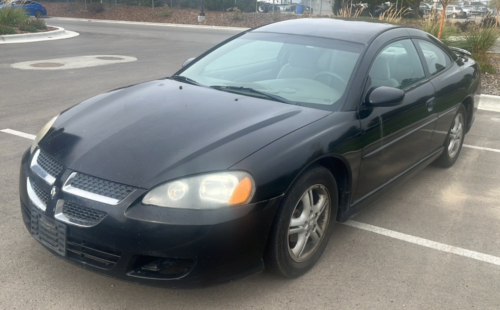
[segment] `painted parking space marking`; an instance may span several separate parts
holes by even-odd
[[[486,151],[495,152],[500,153],[500,150],[498,149],[489,148],[476,146],[465,144],[463,144],[463,147],[474,149],[476,149]]]
[[[32,140],[34,140],[36,136],[31,134],[29,134],[22,132],[10,129],[2,129],[0,132],[3,132],[9,134],[14,135],[25,138]]]
[[[418,237],[383,228],[359,222],[350,220],[344,223],[345,225],[392,238],[440,251],[457,255],[500,266],[500,257],[496,257],[491,255],[469,250],[462,248],[449,245]]]
[[[137,61],[137,58],[129,56],[115,55],[92,55],[90,56],[83,56],[60,58],[44,60],[30,61],[15,63],[10,66],[13,68],[24,70],[62,70],[86,68],[91,67],[115,64]]]

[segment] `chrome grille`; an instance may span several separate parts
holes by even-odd
[[[34,182],[32,182],[32,187],[36,195],[37,195],[41,202],[43,202],[45,206],[47,205],[50,198],[49,197],[49,193],[41,188]]]
[[[106,180],[80,173],[77,173],[75,177],[71,179],[71,180],[68,184],[75,188],[98,195],[108,197],[120,201],[127,197],[136,188],[122,184]]]
[[[55,178],[59,176],[63,169],[63,165],[62,165],[55,160],[42,150],[40,150],[40,151],[37,162],[39,166],[49,174]]]

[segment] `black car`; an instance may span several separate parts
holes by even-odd
[[[31,235],[56,256],[90,270],[129,281],[174,287],[204,286],[257,272],[267,268],[287,277],[299,277],[312,267],[323,253],[335,222],[347,220],[376,198],[433,162],[445,167],[452,166],[459,156],[464,136],[472,125],[480,91],[480,73],[477,64],[463,52],[457,55],[433,36],[416,29],[382,23],[328,19],[297,19],[268,25],[241,33],[188,62],[174,76],[110,91],[78,104],[52,119],[38,134],[32,147],[23,154],[20,176],[21,211],[26,226]]]

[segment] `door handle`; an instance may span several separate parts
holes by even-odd
[[[432,99],[427,100],[426,105],[428,111],[431,112],[433,109],[435,105],[435,97],[430,98]]]

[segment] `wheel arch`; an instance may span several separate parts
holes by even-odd
[[[347,160],[340,155],[334,154],[332,155],[326,155],[318,158],[306,165],[294,178],[287,188],[286,194],[299,177],[306,171],[314,166],[322,166],[328,169],[334,177],[337,184],[338,200],[338,206],[337,219],[341,218],[342,213],[347,211],[350,202],[352,182],[352,172]]]
[[[338,198],[338,206],[337,219],[340,218],[341,214],[347,210],[349,205],[351,193],[351,185],[352,175],[351,170],[349,166],[345,160],[335,156],[327,156],[329,157],[324,157],[315,162],[325,167],[331,172],[335,179],[337,184]]]

